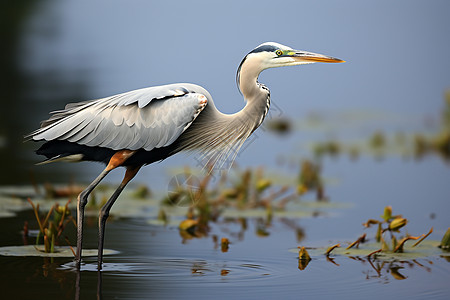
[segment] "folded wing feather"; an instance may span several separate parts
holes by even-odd
[[[34,140],[64,140],[93,147],[97,146],[109,148],[114,150],[127,149],[131,150],[144,149],[148,151],[153,149],[170,145],[189,127],[198,115],[206,106],[206,101],[210,94],[200,86],[189,84],[172,84],[163,86],[153,87],[133,91],[93,101],[70,104],[63,110],[55,112],[50,118],[42,123],[42,127],[28,136]]]

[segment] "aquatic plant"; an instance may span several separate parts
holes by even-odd
[[[223,175],[218,181],[212,173],[207,173],[203,178],[199,179],[193,175],[189,169],[185,168],[183,174],[177,176],[177,184],[172,186],[173,190],[168,192],[168,196],[164,197],[160,203],[164,206],[186,206],[190,208],[188,212],[187,223],[183,223],[180,229],[185,231],[186,224],[192,224],[192,220],[196,221],[195,228],[191,229],[198,237],[198,231],[202,232],[201,237],[208,231],[208,222],[217,220],[221,213],[230,208],[240,212],[251,211],[265,211],[268,220],[270,221],[274,209],[282,210],[285,206],[295,195],[284,196],[290,188],[287,186],[278,186],[274,185],[271,179],[265,175],[263,168],[239,170],[235,167],[231,175]]]
[[[444,250],[450,250],[450,228],[448,228],[444,236],[443,237],[439,247]]]
[[[223,237],[221,240],[221,251],[224,252],[228,252],[230,242],[229,242],[228,238]]]
[[[279,117],[269,120],[267,120],[265,127],[266,128],[270,131],[275,133],[279,135],[284,135],[289,133],[293,130],[292,122],[290,119],[283,117]]]
[[[408,235],[406,235],[400,238],[400,229],[404,227],[408,222],[408,220],[400,215],[392,215],[392,206],[386,206],[384,209],[383,215],[381,215],[381,220],[370,219],[362,225],[367,228],[373,225],[377,225],[378,226],[375,238],[378,243],[381,243],[381,247],[382,251],[404,252],[404,244],[409,240],[420,240],[412,246],[415,247],[433,232],[433,228],[430,229],[429,233],[420,235],[416,237]],[[384,236],[385,232],[389,232],[390,234],[392,246],[390,248]],[[347,249],[349,249],[361,242],[361,237],[356,242],[351,244]]]
[[[306,159],[302,160],[298,179],[297,192],[300,195],[302,195],[309,191],[316,191],[316,199],[319,201],[328,201],[324,194],[324,186],[323,181],[320,174],[321,172],[321,168],[319,164]]]
[[[71,184],[66,186],[60,187],[56,187],[53,185],[49,183],[45,183],[44,185],[45,193],[46,198],[50,199],[61,198],[69,197],[69,198],[73,197],[77,197],[79,193],[83,191],[85,187]]]
[[[332,157],[336,156],[340,154],[342,150],[342,145],[336,140],[329,140],[324,142],[315,144],[313,150],[313,152],[316,158],[319,158],[325,155],[328,155]]]
[[[386,146],[386,138],[382,131],[377,131],[373,133],[369,140],[369,144],[371,148],[376,149],[381,149]]]
[[[316,159],[326,156],[334,157],[340,154],[348,154],[350,158],[355,159],[360,156],[360,152],[369,153],[379,158],[388,153],[399,153],[404,156],[409,156],[413,155],[417,160],[426,155],[438,155],[445,161],[450,161],[450,90],[445,92],[444,105],[442,109],[439,123],[440,127],[433,134],[418,132],[407,134],[400,132],[395,133],[392,138],[386,133],[380,130],[374,131],[364,143],[356,142],[352,143],[339,141],[335,139],[319,142],[317,142],[311,147]]]
[[[145,185],[139,185],[132,194],[133,197],[138,199],[142,199],[142,200],[146,199],[152,195],[151,190]]]
[[[58,204],[54,204],[46,214],[44,218],[40,218],[39,204],[35,205],[28,197],[28,201],[32,207],[39,227],[39,233],[36,239],[36,245],[39,245],[41,238],[43,238],[44,246],[44,251],[47,253],[55,253],[55,245],[58,241],[67,224],[72,223],[76,226],[74,218],[72,217],[68,206],[70,202],[70,198],[63,207]],[[53,214],[53,218],[51,221],[50,219]]]
[[[311,260],[311,258],[308,252],[305,247],[298,247],[299,249],[298,263],[298,267],[300,270],[304,270],[307,266]]]
[[[325,255],[327,261],[339,266],[330,256],[332,252],[336,255],[343,255],[351,259],[368,262],[372,268],[376,271],[378,277],[381,277],[381,270],[386,269],[391,273],[394,278],[399,280],[407,278],[398,272],[399,266],[398,262],[407,264],[410,259],[413,263],[418,264],[415,258],[437,255],[444,257],[448,257],[447,251],[450,249],[450,227],[446,232],[440,244],[436,241],[430,241],[422,243],[433,231],[432,227],[428,233],[417,236],[412,236],[408,234],[402,235],[402,231],[408,223],[408,220],[400,215],[393,215],[391,206],[386,206],[383,213],[379,219],[369,219],[362,225],[365,227],[377,226],[377,230],[374,238],[376,242],[368,242],[367,233],[363,234],[345,248],[340,248],[340,243],[327,247],[322,247],[316,248],[301,246],[298,247],[299,263],[299,269],[304,270],[311,259],[310,253],[305,249],[309,249],[313,255]],[[414,244],[405,249],[406,242],[411,240],[418,240]],[[387,242],[388,238],[385,236],[389,234],[392,243]],[[441,248],[444,252],[436,251],[437,247]],[[420,243],[421,246],[415,249]],[[361,243],[365,245],[360,247]]]
[[[340,246],[339,242],[338,244],[336,244],[328,248],[325,253],[326,256],[329,257],[332,251],[335,249],[340,247]]]

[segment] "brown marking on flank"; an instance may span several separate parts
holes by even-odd
[[[121,150],[117,152],[111,157],[111,158],[106,168],[109,172],[110,171],[120,166],[137,151],[125,150]]]

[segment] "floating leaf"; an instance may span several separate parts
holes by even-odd
[[[46,253],[43,246],[25,245],[27,246],[14,246],[0,247],[0,255],[7,256],[29,256],[52,257],[64,257],[73,258],[74,256],[71,247],[65,246],[55,247],[55,253]],[[82,249],[82,257],[94,256],[98,255],[98,249]],[[117,251],[108,249],[104,249],[103,252],[104,255],[110,255],[120,253]]]
[[[412,248],[408,244],[404,245],[404,253],[394,253],[393,251],[385,250],[381,251],[379,243],[365,243],[358,248],[353,247],[352,249],[338,248],[333,249],[333,255],[343,255],[349,257],[364,257],[376,255],[376,259],[382,261],[412,261],[418,258],[429,257],[450,257],[450,252],[442,252],[438,247],[440,243],[439,241],[431,240],[426,240],[416,247]],[[318,248],[308,248],[308,252],[311,258],[322,256],[327,249],[323,246]],[[289,250],[292,252],[298,253],[298,248]]]

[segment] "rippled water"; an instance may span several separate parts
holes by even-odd
[[[39,159],[33,155],[34,144],[21,142],[23,135],[35,129],[49,111],[62,108],[65,103],[102,97],[145,86],[188,81],[204,85],[224,112],[234,112],[243,106],[234,82],[236,68],[245,53],[261,42],[273,40],[306,50],[322,52],[348,60],[346,64],[309,66],[266,71],[260,79],[271,88],[272,104],[269,117],[286,117],[293,121],[295,132],[281,137],[271,134],[263,125],[239,155],[236,163],[242,167],[265,165],[267,172],[291,182],[297,178],[300,159],[311,157],[310,141],[329,139],[347,142],[366,142],[372,133],[381,129],[391,140],[395,134],[436,133],[441,123],[442,94],[449,85],[449,61],[441,58],[449,53],[447,3],[437,2],[432,5],[421,1],[388,2],[336,1],[302,3],[301,7],[267,1],[229,1],[206,6],[204,1],[135,1],[131,4],[124,1],[36,0],[26,4],[16,1],[3,12],[7,24],[1,54],[2,107],[0,111],[0,185],[10,185],[24,197],[34,194],[30,184],[88,182],[100,172],[101,166],[88,164],[32,166]],[[378,218],[386,204],[409,219],[408,232],[417,236],[434,227],[430,240],[440,240],[449,225],[449,163],[435,155],[414,159],[413,150],[404,145],[404,149],[377,156],[363,152],[356,161],[344,155],[322,160],[322,172],[331,206],[319,208],[315,215],[275,217],[270,224],[256,216],[246,217],[247,227],[236,221],[212,223],[207,237],[184,240],[175,226],[152,226],[157,212],[155,205],[109,220],[106,232],[106,247],[120,253],[105,257],[104,272],[96,272],[96,258],[86,258],[81,274],[75,271],[72,259],[0,256],[0,299],[93,299],[97,296],[107,299],[209,299],[213,298],[348,299],[449,299],[450,262],[439,255],[389,263],[336,255],[332,263],[324,255],[316,255],[304,270],[300,270],[295,250],[298,246],[321,247],[353,241],[364,231],[361,224],[370,218]],[[185,165],[197,166],[196,157],[180,155],[161,163],[144,168],[134,181],[163,195],[169,191],[173,170]],[[1,210],[0,246],[15,246],[34,243],[34,239],[23,240],[20,231],[26,221],[35,219],[30,210],[18,212]],[[86,248],[97,248],[96,218],[88,218],[84,244]],[[218,241],[226,236],[231,242],[228,252],[222,252]],[[117,170],[105,180],[116,185],[123,174]],[[428,49],[426,59],[418,56],[418,49]],[[314,196],[308,195],[301,201],[314,204]],[[75,241],[74,230],[67,232],[68,238]],[[257,233],[263,223],[266,236]],[[113,209],[127,209],[118,202]],[[2,198],[0,206],[11,204]]]
[[[28,257],[0,257],[2,268],[0,275],[3,288],[2,293],[9,297],[20,294],[22,298],[46,299],[54,297],[61,299],[73,299],[79,290],[80,299],[89,299],[100,293],[104,299],[143,299],[152,298],[161,299],[190,298],[209,299],[213,297],[221,299],[235,297],[240,299],[271,298],[279,297],[285,299],[333,297],[351,299],[390,297],[421,299],[428,297],[435,299],[445,299],[448,294],[448,280],[450,272],[450,262],[439,256],[420,258],[410,261],[396,261],[386,265],[377,272],[380,262],[375,261],[372,266],[365,257],[352,259],[344,256],[334,256],[334,262],[329,262],[324,255],[315,256],[303,271],[299,269],[297,254],[292,251],[296,246],[327,242],[316,241],[311,237],[299,243],[292,227],[292,222],[307,229],[318,224],[321,230],[328,230],[326,223],[343,222],[341,216],[291,221],[275,219],[268,230],[271,234],[267,237],[256,236],[257,219],[249,219],[245,229],[236,224],[213,224],[209,236],[198,239],[185,240],[180,236],[177,228],[149,225],[145,219],[128,219],[112,220],[107,225],[106,247],[121,253],[105,257],[104,268],[100,275],[96,270],[96,257],[85,258],[81,273],[76,272],[72,259]],[[96,222],[87,222],[85,248],[96,248]],[[231,243],[228,252],[222,252],[215,236],[229,238]],[[18,244],[20,235],[16,231],[9,241],[2,239],[3,244]],[[16,224],[31,216],[27,211],[14,219]],[[12,228],[7,219],[1,219],[0,226]],[[308,229],[307,236],[312,235]]]

